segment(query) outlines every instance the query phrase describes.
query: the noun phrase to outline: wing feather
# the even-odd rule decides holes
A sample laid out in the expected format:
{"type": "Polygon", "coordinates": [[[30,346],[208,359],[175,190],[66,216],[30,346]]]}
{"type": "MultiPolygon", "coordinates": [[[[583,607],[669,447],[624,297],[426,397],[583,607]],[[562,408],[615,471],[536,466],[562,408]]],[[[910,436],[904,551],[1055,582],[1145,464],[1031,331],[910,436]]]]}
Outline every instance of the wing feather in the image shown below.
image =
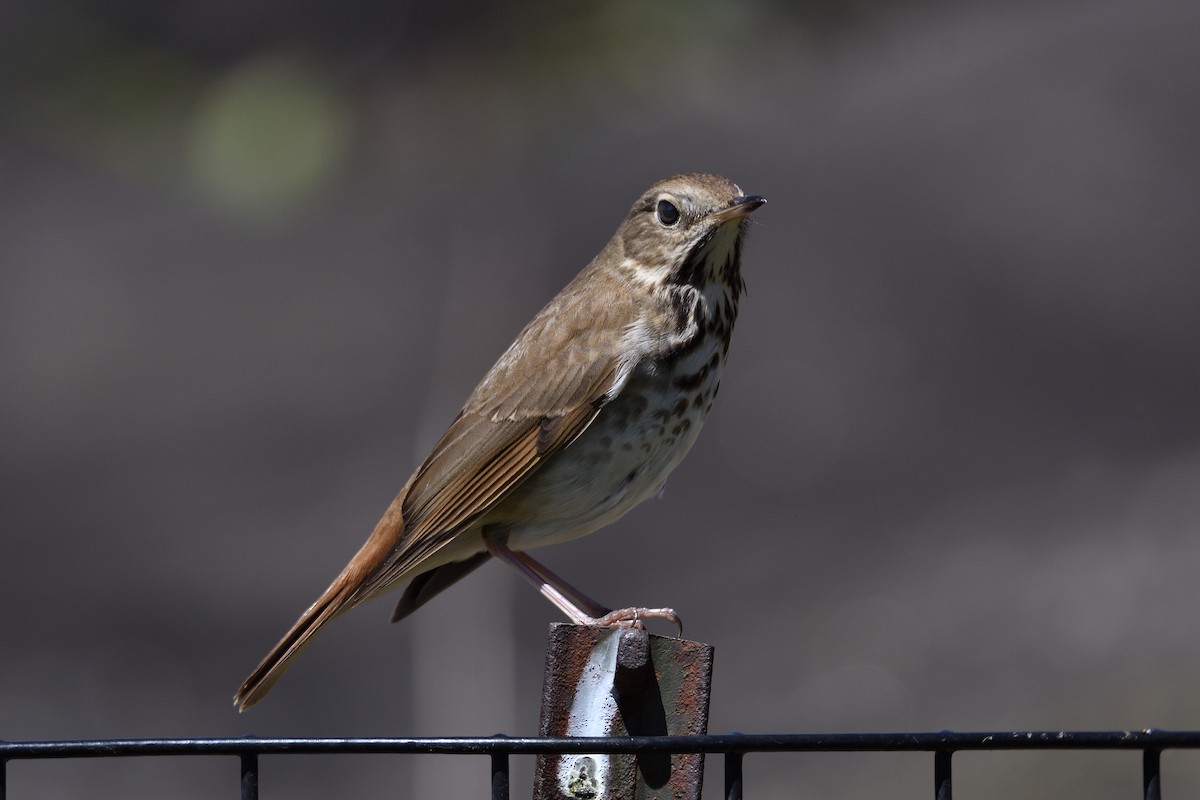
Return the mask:
{"type": "Polygon", "coordinates": [[[550,414],[529,414],[516,419],[495,420],[476,412],[467,411],[459,416],[411,481],[403,500],[404,531],[391,555],[362,584],[356,604],[383,591],[450,542],[531,475],[538,465],[564,448],[587,427],[603,405],[616,379],[617,366],[614,362],[602,370],[592,370],[590,386],[563,387],[584,401],[550,414]]]}
{"type": "Polygon", "coordinates": [[[452,424],[397,499],[402,524],[387,555],[365,577],[354,604],[386,590],[405,577],[501,501],[533,473],[539,465],[568,445],[589,425],[632,367],[624,346],[627,321],[640,315],[634,299],[600,272],[586,269],[531,321],[483,379],[452,424]]]}

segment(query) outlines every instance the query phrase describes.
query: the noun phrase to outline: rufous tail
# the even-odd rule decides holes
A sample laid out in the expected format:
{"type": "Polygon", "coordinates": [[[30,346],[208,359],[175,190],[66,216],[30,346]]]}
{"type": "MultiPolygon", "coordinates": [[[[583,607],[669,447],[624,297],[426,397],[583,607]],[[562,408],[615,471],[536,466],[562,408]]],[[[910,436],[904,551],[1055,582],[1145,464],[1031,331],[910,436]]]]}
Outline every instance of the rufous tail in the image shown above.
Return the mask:
{"type": "Polygon", "coordinates": [[[262,700],[292,662],[304,649],[316,633],[334,618],[387,589],[390,583],[382,583],[372,578],[387,561],[404,529],[401,511],[407,485],[389,507],[366,542],[342,572],[274,647],[244,682],[234,696],[234,704],[241,712],[262,700]]]}
{"type": "Polygon", "coordinates": [[[308,644],[313,636],[332,619],[350,608],[354,588],[344,572],[299,619],[246,679],[234,696],[234,704],[240,713],[263,699],[283,673],[308,644]]]}

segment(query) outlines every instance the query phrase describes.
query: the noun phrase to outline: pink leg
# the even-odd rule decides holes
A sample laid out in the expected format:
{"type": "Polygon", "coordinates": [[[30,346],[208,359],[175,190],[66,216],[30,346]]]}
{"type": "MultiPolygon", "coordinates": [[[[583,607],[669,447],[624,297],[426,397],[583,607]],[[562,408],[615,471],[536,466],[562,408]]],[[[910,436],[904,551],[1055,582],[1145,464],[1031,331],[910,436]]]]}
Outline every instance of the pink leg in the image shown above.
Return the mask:
{"type": "Polygon", "coordinates": [[[512,551],[506,546],[507,531],[501,530],[485,530],[483,536],[488,552],[499,560],[513,567],[545,597],[576,624],[606,627],[644,627],[641,620],[649,618],[664,619],[677,626],[682,634],[682,624],[678,615],[671,609],[629,608],[610,611],[575,588],[526,553],[512,551]]]}
{"type": "Polygon", "coordinates": [[[525,552],[511,551],[512,557],[522,562],[540,579],[541,583],[557,587],[561,593],[571,599],[573,603],[587,612],[590,616],[599,617],[612,612],[608,608],[595,601],[567,582],[547,567],[534,559],[525,552]]]}

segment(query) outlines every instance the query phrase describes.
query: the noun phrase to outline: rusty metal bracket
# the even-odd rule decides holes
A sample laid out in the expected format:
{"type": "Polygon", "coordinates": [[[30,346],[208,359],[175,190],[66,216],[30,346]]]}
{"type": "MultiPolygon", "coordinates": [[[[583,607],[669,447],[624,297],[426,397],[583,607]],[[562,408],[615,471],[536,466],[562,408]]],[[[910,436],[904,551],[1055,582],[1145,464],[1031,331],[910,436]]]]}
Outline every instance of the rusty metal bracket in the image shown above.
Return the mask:
{"type": "MultiPolygon", "coordinates": [[[[648,634],[644,630],[553,624],[549,630],[539,734],[543,736],[634,736],[701,735],[707,732],[713,648],[706,644],[648,634]]],[[[663,798],[699,800],[703,775],[703,753],[673,754],[662,752],[645,752],[634,754],[575,754],[538,756],[534,788],[534,800],[645,800],[663,798]]]]}

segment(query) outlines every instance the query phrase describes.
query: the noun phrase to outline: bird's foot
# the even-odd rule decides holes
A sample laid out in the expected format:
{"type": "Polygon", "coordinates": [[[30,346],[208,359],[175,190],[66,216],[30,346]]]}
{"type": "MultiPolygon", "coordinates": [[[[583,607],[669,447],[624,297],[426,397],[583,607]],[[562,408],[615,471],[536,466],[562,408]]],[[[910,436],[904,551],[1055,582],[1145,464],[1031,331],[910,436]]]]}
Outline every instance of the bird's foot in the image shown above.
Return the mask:
{"type": "Polygon", "coordinates": [[[598,617],[588,618],[585,624],[602,627],[645,629],[644,620],[649,619],[660,619],[665,620],[676,626],[681,636],[683,629],[681,618],[672,608],[644,608],[638,607],[614,610],[598,617]]]}

